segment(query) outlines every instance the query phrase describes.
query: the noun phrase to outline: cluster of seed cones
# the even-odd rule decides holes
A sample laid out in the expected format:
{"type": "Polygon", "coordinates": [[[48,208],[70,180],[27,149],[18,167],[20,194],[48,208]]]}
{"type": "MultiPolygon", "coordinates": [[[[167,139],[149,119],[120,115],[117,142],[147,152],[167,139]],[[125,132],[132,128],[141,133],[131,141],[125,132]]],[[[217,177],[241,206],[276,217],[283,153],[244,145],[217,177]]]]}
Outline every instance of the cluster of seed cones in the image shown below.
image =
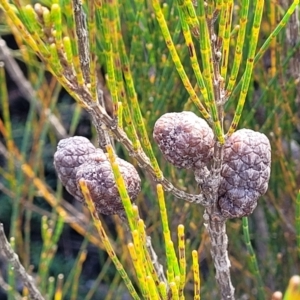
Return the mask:
{"type": "MultiPolygon", "coordinates": [[[[264,134],[247,129],[241,129],[232,134],[226,141],[224,147],[220,184],[218,188],[218,204],[223,217],[232,218],[246,216],[252,213],[256,206],[258,198],[266,192],[270,175],[271,151],[269,140],[264,134]]],[[[107,215],[115,214],[122,215],[124,210],[114,178],[110,163],[105,153],[100,149],[96,149],[92,143],[86,138],[77,136],[59,141],[54,158],[54,164],[60,179],[67,190],[71,194],[79,201],[85,202],[78,183],[81,178],[85,179],[98,212],[107,215]]],[[[155,124],[153,136],[165,158],[176,167],[194,170],[195,174],[206,174],[201,170],[207,170],[213,155],[215,141],[213,132],[206,122],[191,112],[165,113],[155,124]]],[[[126,184],[127,190],[131,200],[135,199],[140,191],[140,178],[135,168],[129,163],[117,157],[117,162],[126,184]]]]}
{"type": "MultiPolygon", "coordinates": [[[[227,218],[232,218],[246,216],[252,213],[256,206],[258,198],[267,191],[270,174],[271,154],[271,148],[268,138],[263,134],[247,129],[241,129],[232,134],[226,141],[224,147],[224,154],[221,172],[221,180],[218,191],[218,202],[220,210],[223,216],[227,218]]],[[[179,168],[192,169],[196,172],[207,167],[213,155],[214,143],[214,135],[212,130],[204,120],[198,117],[193,112],[182,112],[180,113],[168,113],[163,115],[155,124],[153,136],[166,160],[179,168]]]]}
{"type": "MultiPolygon", "coordinates": [[[[60,180],[66,188],[68,192],[78,200],[84,203],[84,199],[78,183],[81,178],[85,180],[98,213],[109,215],[117,214],[123,215],[124,210],[114,178],[113,172],[109,161],[105,153],[100,149],[96,149],[92,143],[87,138],[77,136],[64,139],[58,143],[57,150],[54,156],[54,165],[60,180]]],[[[127,191],[131,200],[135,199],[140,191],[140,178],[134,166],[118,157],[116,160],[118,164],[126,185],[127,191]]]]}

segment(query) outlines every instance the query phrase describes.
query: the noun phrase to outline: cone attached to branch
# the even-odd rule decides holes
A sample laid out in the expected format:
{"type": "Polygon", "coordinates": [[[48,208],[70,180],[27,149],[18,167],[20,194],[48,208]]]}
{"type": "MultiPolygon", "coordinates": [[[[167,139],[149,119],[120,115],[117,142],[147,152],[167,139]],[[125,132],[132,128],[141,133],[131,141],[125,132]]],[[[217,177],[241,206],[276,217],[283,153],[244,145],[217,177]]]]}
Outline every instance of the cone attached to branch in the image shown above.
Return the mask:
{"type": "Polygon", "coordinates": [[[212,129],[208,125],[205,120],[202,119],[191,112],[181,112],[179,113],[167,113],[160,117],[156,122],[154,128],[153,136],[166,160],[178,168],[195,169],[199,167],[204,163],[208,162],[213,155],[214,137],[212,129]]]}
{"type": "Polygon", "coordinates": [[[271,154],[271,147],[268,139],[264,134],[247,129],[241,129],[232,134],[226,141],[224,148],[224,156],[221,174],[221,183],[219,189],[219,205],[223,216],[228,218],[243,217],[251,214],[257,205],[258,198],[266,192],[268,187],[268,183],[270,176],[271,154]]]}

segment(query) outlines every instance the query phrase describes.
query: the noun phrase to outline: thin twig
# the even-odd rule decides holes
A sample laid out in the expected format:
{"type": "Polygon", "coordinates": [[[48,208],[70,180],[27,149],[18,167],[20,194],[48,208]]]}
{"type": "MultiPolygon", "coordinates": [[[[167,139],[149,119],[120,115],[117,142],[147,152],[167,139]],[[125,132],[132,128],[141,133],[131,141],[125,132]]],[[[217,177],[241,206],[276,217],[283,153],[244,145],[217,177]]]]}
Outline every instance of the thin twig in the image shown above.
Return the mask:
{"type": "Polygon", "coordinates": [[[14,269],[14,270],[19,277],[23,280],[24,284],[28,289],[31,299],[42,300],[44,299],[35,285],[33,278],[27,273],[25,269],[20,262],[17,254],[14,252],[5,235],[3,225],[4,224],[0,223],[0,251],[6,261],[10,263],[14,269]]]}
{"type": "Polygon", "coordinates": [[[151,238],[150,236],[146,236],[146,246],[154,268],[156,270],[158,278],[160,282],[165,282],[167,285],[167,279],[166,279],[163,267],[159,262],[158,259],[158,257],[152,245],[151,238]]]}
{"type": "Polygon", "coordinates": [[[81,67],[85,81],[86,84],[90,83],[90,68],[89,70],[90,63],[89,44],[87,27],[86,20],[86,15],[83,10],[82,4],[80,0],[73,0],[73,5],[75,21],[76,31],[77,36],[78,40],[78,45],[79,55],[81,67]]]}

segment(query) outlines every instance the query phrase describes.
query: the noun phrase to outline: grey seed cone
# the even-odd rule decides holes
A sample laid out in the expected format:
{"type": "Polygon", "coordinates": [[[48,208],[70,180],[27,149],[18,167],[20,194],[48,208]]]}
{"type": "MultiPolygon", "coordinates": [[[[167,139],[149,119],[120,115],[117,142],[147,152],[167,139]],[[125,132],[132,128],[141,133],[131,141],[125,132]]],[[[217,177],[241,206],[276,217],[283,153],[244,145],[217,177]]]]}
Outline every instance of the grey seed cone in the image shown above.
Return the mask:
{"type": "Polygon", "coordinates": [[[206,122],[206,121],[200,118],[191,112],[181,112],[179,113],[166,113],[157,120],[154,127],[153,137],[167,161],[179,168],[191,169],[190,168],[195,169],[203,163],[209,161],[213,154],[214,138],[213,132],[206,122]]]}
{"type": "Polygon", "coordinates": [[[257,205],[258,198],[266,192],[268,187],[268,182],[270,177],[271,155],[271,147],[268,139],[264,134],[247,129],[241,129],[232,134],[226,141],[224,148],[224,156],[221,174],[221,183],[219,189],[219,204],[222,214],[228,218],[243,217],[251,214],[257,205]]]}
{"type": "MultiPolygon", "coordinates": [[[[110,163],[107,159],[104,161],[92,160],[81,165],[78,169],[76,176],[77,183],[82,178],[85,180],[96,208],[99,213],[107,215],[111,215],[115,214],[122,215],[124,212],[124,208],[119,194],[110,163]]],[[[127,162],[119,158],[116,159],[125,182],[128,193],[131,200],[135,200],[141,189],[141,180],[134,166],[127,162]]]]}
{"type": "Polygon", "coordinates": [[[79,136],[75,136],[73,137],[67,138],[60,141],[57,146],[57,150],[54,155],[54,165],[57,172],[58,176],[62,183],[66,188],[68,192],[72,195],[78,200],[82,198],[81,194],[77,187],[76,176],[77,168],[85,162],[91,159],[96,158],[100,159],[101,158],[106,159],[104,152],[100,149],[96,149],[94,146],[87,138],[79,136]]]}

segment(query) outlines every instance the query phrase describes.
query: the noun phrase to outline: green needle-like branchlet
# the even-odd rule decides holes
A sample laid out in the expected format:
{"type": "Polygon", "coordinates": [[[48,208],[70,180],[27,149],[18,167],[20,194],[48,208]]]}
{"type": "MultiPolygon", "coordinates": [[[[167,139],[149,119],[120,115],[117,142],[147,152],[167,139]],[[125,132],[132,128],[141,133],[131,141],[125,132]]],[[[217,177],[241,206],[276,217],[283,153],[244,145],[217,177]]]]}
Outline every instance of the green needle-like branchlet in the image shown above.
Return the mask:
{"type": "Polygon", "coordinates": [[[57,76],[62,80],[63,75],[63,71],[64,71],[61,65],[60,60],[58,56],[56,45],[54,43],[50,45],[49,50],[50,48],[51,57],[50,64],[52,68],[52,69],[57,76]]]}
{"type": "MultiPolygon", "coordinates": [[[[13,138],[12,125],[9,106],[9,98],[7,89],[5,72],[4,67],[4,63],[0,61],[0,105],[2,114],[2,118],[5,128],[5,134],[4,136],[7,147],[8,150],[12,152],[13,148],[13,138]]],[[[11,174],[15,174],[15,168],[14,163],[12,159],[9,159],[7,163],[8,164],[8,168],[11,174]]],[[[12,230],[12,236],[15,236],[15,226],[14,226],[9,230],[12,230]]],[[[16,187],[15,186],[15,183],[12,179],[10,183],[12,188],[16,187]]]]}
{"type": "MultiPolygon", "coordinates": [[[[25,10],[23,5],[22,5],[20,0],[15,0],[14,3],[15,7],[13,8],[17,8],[18,14],[18,16],[28,30],[29,30],[29,29],[31,25],[29,22],[29,21],[24,10],[25,10]]],[[[29,32],[31,33],[30,30],[29,32]]]]}
{"type": "Polygon", "coordinates": [[[128,245],[128,249],[131,257],[132,262],[134,266],[136,274],[143,297],[145,297],[147,294],[147,289],[145,280],[144,275],[142,270],[143,268],[143,266],[139,260],[135,249],[135,245],[133,243],[129,243],[128,245]]]}
{"type": "Polygon", "coordinates": [[[179,300],[179,297],[178,290],[177,286],[175,282],[170,282],[170,286],[171,294],[172,295],[171,298],[173,300],[179,300]]]}
{"type": "Polygon", "coordinates": [[[196,55],[196,51],[192,39],[188,25],[185,18],[184,17],[180,7],[179,5],[179,14],[181,22],[183,34],[184,34],[185,41],[189,51],[189,55],[191,62],[192,67],[197,81],[198,86],[203,97],[206,107],[207,108],[209,107],[207,89],[206,89],[202,74],[200,68],[196,55]]]}
{"type": "Polygon", "coordinates": [[[235,84],[242,59],[243,47],[245,38],[246,26],[248,18],[249,2],[249,0],[243,0],[243,5],[242,3],[239,22],[239,27],[235,50],[234,59],[231,72],[226,90],[226,93],[230,96],[235,84]]]}
{"type": "Polygon", "coordinates": [[[160,300],[155,284],[153,278],[151,276],[147,276],[146,278],[147,284],[149,291],[149,296],[151,300],[153,299],[154,300],[160,300]]]}
{"type": "Polygon", "coordinates": [[[115,71],[113,59],[112,44],[108,44],[108,46],[105,52],[106,59],[107,73],[107,81],[108,87],[110,91],[112,101],[113,105],[113,116],[115,120],[117,120],[118,112],[118,102],[119,102],[117,89],[115,75],[115,71]]]}
{"type": "Polygon", "coordinates": [[[259,300],[263,300],[265,299],[264,290],[264,286],[259,269],[255,253],[251,243],[249,229],[248,222],[248,218],[243,216],[242,220],[243,224],[243,230],[244,238],[248,252],[249,252],[250,260],[253,272],[257,282],[257,295],[259,300]]]}
{"type": "Polygon", "coordinates": [[[49,298],[50,299],[54,299],[55,285],[55,278],[52,276],[51,275],[48,279],[48,282],[47,295],[49,298]]]}
{"type": "Polygon", "coordinates": [[[226,9],[227,8],[226,3],[228,3],[228,0],[224,1],[219,1],[224,3],[220,3],[220,7],[221,11],[219,19],[219,23],[218,38],[220,38],[222,41],[224,38],[225,32],[226,18],[226,14],[228,13],[226,9]]]}
{"type": "Polygon", "coordinates": [[[69,37],[64,37],[63,40],[64,52],[68,63],[70,67],[73,65],[73,56],[71,42],[69,37]]]}
{"type": "Polygon", "coordinates": [[[161,296],[161,300],[165,300],[169,299],[167,297],[167,288],[165,283],[164,282],[160,282],[159,287],[160,294],[161,296]]]}
{"type": "Polygon", "coordinates": [[[173,244],[171,240],[170,240],[168,235],[164,235],[165,243],[166,254],[167,266],[167,279],[169,283],[174,282],[175,284],[175,278],[174,271],[172,263],[173,263],[172,256],[172,250],[173,244]]]}
{"type": "Polygon", "coordinates": [[[147,248],[147,238],[145,230],[145,225],[143,220],[141,219],[140,218],[137,222],[137,226],[139,233],[141,245],[143,246],[144,255],[146,260],[144,263],[147,268],[147,275],[151,275],[152,278],[157,288],[159,288],[160,281],[156,270],[155,269],[154,265],[152,262],[149,252],[147,248]]]}
{"type": "Polygon", "coordinates": [[[289,281],[288,286],[284,294],[284,296],[283,300],[299,300],[300,298],[300,277],[299,275],[295,275],[291,277],[289,281]]]}
{"type": "Polygon", "coordinates": [[[123,204],[127,217],[129,225],[130,230],[132,231],[136,229],[136,226],[134,220],[134,214],[131,201],[127,191],[126,186],[118,165],[116,161],[116,159],[114,151],[111,145],[107,145],[106,148],[109,158],[113,171],[115,179],[116,184],[123,204]]]}
{"type": "Polygon", "coordinates": [[[62,49],[62,22],[61,9],[59,5],[57,4],[53,4],[51,7],[51,11],[50,13],[51,19],[54,25],[55,31],[55,42],[58,50],[61,51],[62,49]]]}
{"type": "MultiPolygon", "coordinates": [[[[167,57],[163,52],[161,59],[163,66],[162,74],[160,76],[160,80],[159,85],[157,89],[157,93],[160,97],[159,96],[160,101],[158,101],[158,106],[159,104],[158,110],[161,110],[165,102],[168,97],[168,91],[170,90],[169,86],[173,87],[174,83],[174,79],[172,75],[171,75],[174,71],[171,62],[172,57],[169,53],[167,57]]],[[[179,20],[176,25],[175,29],[172,36],[175,46],[178,41],[181,34],[181,24],[180,20],[179,20]]]]}
{"type": "Polygon", "coordinates": [[[179,276],[180,279],[180,273],[178,261],[175,252],[174,246],[171,237],[168,223],[168,219],[167,212],[165,204],[164,194],[162,186],[159,183],[157,186],[157,193],[159,204],[161,216],[162,225],[163,229],[163,233],[165,240],[166,250],[166,254],[168,262],[168,270],[167,274],[171,277],[168,277],[168,281],[171,282],[175,280],[175,276],[179,276]]]}
{"type": "Polygon", "coordinates": [[[253,24],[251,32],[251,36],[245,71],[243,78],[241,91],[238,103],[233,120],[228,131],[227,135],[230,136],[236,129],[238,125],[244,106],[252,74],[254,63],[256,48],[257,45],[263,10],[264,4],[264,0],[257,0],[256,5],[253,24]]]}
{"type": "Polygon", "coordinates": [[[223,4],[223,0],[217,0],[215,1],[216,3],[215,4],[216,12],[220,12],[223,4]]]}
{"type": "Polygon", "coordinates": [[[141,146],[135,127],[132,118],[128,103],[126,94],[124,90],[123,90],[120,96],[120,99],[122,104],[123,110],[123,114],[125,123],[124,130],[125,128],[127,134],[133,145],[134,152],[135,151],[139,151],[141,150],[141,146]]]}
{"type": "Polygon", "coordinates": [[[118,127],[122,129],[123,129],[123,106],[122,102],[119,102],[118,105],[118,127]]]}
{"type": "Polygon", "coordinates": [[[123,68],[122,63],[126,58],[126,54],[125,47],[123,47],[123,43],[122,36],[120,33],[119,18],[117,5],[117,1],[112,1],[108,4],[104,4],[104,8],[101,15],[102,25],[101,27],[102,29],[105,42],[104,43],[104,49],[107,48],[107,43],[109,40],[112,46],[114,69],[115,67],[115,72],[118,96],[123,105],[124,111],[124,119],[128,127],[127,126],[126,130],[133,144],[135,150],[140,150],[140,144],[138,136],[136,130],[135,125],[133,121],[132,114],[129,108],[127,95],[125,91],[124,84],[122,69],[123,68]],[[108,27],[111,30],[107,30],[108,27]]]}
{"type": "Polygon", "coordinates": [[[62,300],[62,293],[64,282],[64,276],[63,274],[59,274],[57,277],[57,279],[56,283],[54,299],[57,300],[62,300]]]}
{"type": "Polygon", "coordinates": [[[172,266],[174,271],[175,281],[178,288],[179,288],[180,284],[180,270],[177,256],[176,255],[174,244],[170,239],[170,241],[171,252],[172,258],[172,266]]]}
{"type": "Polygon", "coordinates": [[[143,297],[147,299],[149,296],[148,283],[147,285],[146,277],[148,276],[147,272],[147,268],[146,268],[144,255],[143,246],[141,243],[139,234],[138,230],[134,230],[130,233],[132,233],[132,237],[135,251],[139,266],[140,266],[140,268],[142,279],[142,285],[143,297]]]}
{"type": "Polygon", "coordinates": [[[214,1],[210,0],[208,2],[207,0],[207,5],[206,14],[208,22],[212,22],[213,17],[215,10],[215,5],[214,1]]]}
{"type": "Polygon", "coordinates": [[[83,251],[80,254],[79,260],[78,260],[74,275],[73,282],[72,281],[71,295],[70,299],[73,300],[77,299],[79,287],[80,285],[80,276],[82,272],[83,264],[85,261],[87,257],[87,250],[83,251]]]}
{"type": "Polygon", "coordinates": [[[231,39],[235,38],[235,37],[237,34],[239,30],[240,26],[241,25],[235,25],[232,29],[230,33],[230,38],[233,38],[231,39]]]}
{"type": "MultiPolygon", "coordinates": [[[[152,262],[147,260],[146,250],[146,246],[145,248],[146,243],[145,226],[143,220],[139,219],[137,223],[137,227],[139,242],[141,247],[142,259],[141,263],[142,263],[145,269],[145,275],[147,276],[151,275],[151,272],[148,264],[152,262]]],[[[137,206],[135,206],[136,208],[137,210],[137,206]]]]}
{"type": "Polygon", "coordinates": [[[51,28],[52,22],[51,24],[52,20],[51,22],[51,16],[50,11],[46,8],[44,8],[43,11],[43,20],[45,28],[51,28]]]}
{"type": "MultiPolygon", "coordinates": [[[[14,287],[16,283],[16,273],[15,275],[13,264],[9,262],[7,266],[8,268],[8,272],[7,270],[8,276],[8,284],[12,287],[14,287]]],[[[14,237],[11,237],[9,240],[9,242],[11,246],[12,249],[15,249],[16,247],[16,242],[14,237]]],[[[14,298],[13,288],[12,288],[8,290],[8,292],[9,300],[13,300],[14,298]]]]}
{"type": "Polygon", "coordinates": [[[183,225],[179,225],[178,228],[178,248],[179,260],[180,272],[180,276],[179,295],[180,299],[184,299],[184,292],[183,294],[186,278],[186,266],[185,247],[185,242],[184,227],[183,225]]]}
{"type": "MultiPolygon", "coordinates": [[[[108,16],[107,20],[103,19],[103,22],[106,22],[106,27],[110,28],[109,35],[111,46],[114,71],[115,78],[116,92],[118,96],[122,93],[124,93],[124,89],[122,73],[121,65],[120,52],[122,52],[118,48],[119,43],[117,38],[122,38],[122,35],[120,33],[121,29],[119,23],[118,5],[118,1],[114,0],[108,2],[107,6],[108,16]]],[[[113,98],[113,105],[114,107],[119,104],[114,102],[116,101],[113,98]]],[[[114,112],[116,118],[117,116],[117,112],[114,112]]]]}
{"type": "Polygon", "coordinates": [[[224,2],[225,5],[223,6],[226,11],[225,23],[225,27],[222,46],[222,54],[221,71],[221,75],[223,78],[225,82],[227,80],[226,79],[228,68],[229,45],[230,41],[231,25],[232,21],[233,5],[234,5],[233,0],[227,0],[229,1],[224,1],[225,3],[224,2]]]}
{"type": "Polygon", "coordinates": [[[200,300],[200,285],[201,287],[200,280],[198,257],[198,252],[195,250],[193,250],[192,253],[192,263],[193,261],[192,267],[193,271],[194,289],[194,300],[200,300]]]}
{"type": "Polygon", "coordinates": [[[28,29],[32,34],[32,32],[36,32],[39,36],[42,36],[42,32],[40,24],[37,21],[37,17],[35,12],[32,6],[30,5],[26,5],[25,8],[22,9],[23,13],[27,20],[28,28],[28,29]]]}
{"type": "MultiPolygon", "coordinates": [[[[134,228],[138,230],[139,230],[138,226],[138,222],[141,220],[139,215],[138,206],[134,204],[132,206],[133,218],[134,228]]],[[[139,233],[140,235],[140,232],[139,233]]]]}

